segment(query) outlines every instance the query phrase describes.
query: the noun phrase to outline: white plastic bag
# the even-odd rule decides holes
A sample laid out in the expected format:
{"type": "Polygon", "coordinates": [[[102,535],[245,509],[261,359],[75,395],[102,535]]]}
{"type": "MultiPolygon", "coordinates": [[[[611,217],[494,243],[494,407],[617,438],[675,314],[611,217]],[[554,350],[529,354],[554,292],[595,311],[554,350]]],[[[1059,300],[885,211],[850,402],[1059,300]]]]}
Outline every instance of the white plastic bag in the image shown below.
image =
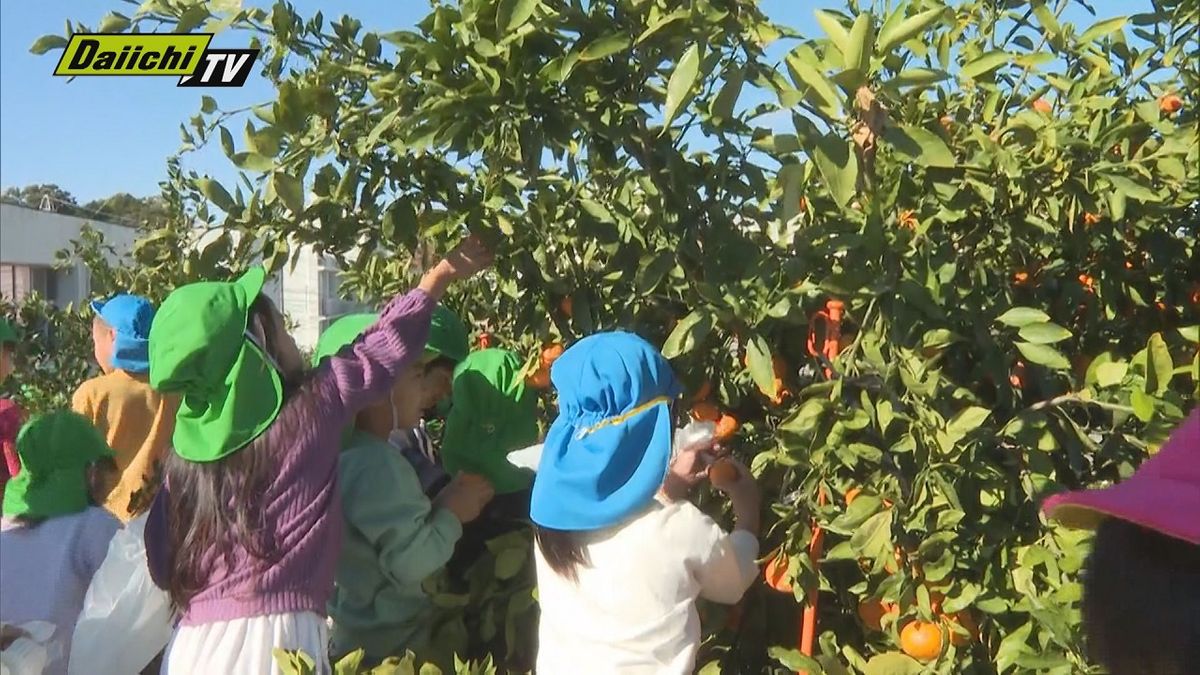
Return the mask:
{"type": "Polygon", "coordinates": [[[91,581],[71,644],[68,674],[121,673],[139,673],[165,648],[174,630],[174,621],[167,592],[157,587],[150,577],[143,537],[146,519],[144,514],[129,523],[114,536],[102,564],[91,581]]]}
{"type": "Polygon", "coordinates": [[[40,620],[18,625],[6,624],[6,628],[16,628],[22,635],[0,652],[0,675],[41,675],[47,666],[61,656],[62,648],[59,639],[51,639],[56,629],[52,624],[40,620]]]}

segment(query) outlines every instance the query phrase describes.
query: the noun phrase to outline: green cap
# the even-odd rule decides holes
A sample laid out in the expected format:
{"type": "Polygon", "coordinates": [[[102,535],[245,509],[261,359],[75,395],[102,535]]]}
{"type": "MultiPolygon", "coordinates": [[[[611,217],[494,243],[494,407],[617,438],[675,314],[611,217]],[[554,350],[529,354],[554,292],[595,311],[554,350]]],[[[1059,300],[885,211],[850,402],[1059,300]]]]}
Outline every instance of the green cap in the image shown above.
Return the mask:
{"type": "Polygon", "coordinates": [[[4,317],[0,317],[0,345],[19,342],[19,336],[15,328],[9,320],[4,317]]]}
{"type": "Polygon", "coordinates": [[[317,341],[312,359],[314,366],[318,365],[320,361],[339,352],[342,348],[351,344],[371,325],[378,321],[379,315],[371,313],[361,313],[345,315],[331,323],[319,337],[317,341]]]}
{"type": "Polygon", "coordinates": [[[456,363],[461,363],[467,358],[469,351],[469,341],[467,327],[454,312],[439,304],[432,313],[430,332],[425,351],[447,358],[456,363]]]}
{"type": "Polygon", "coordinates": [[[453,385],[452,406],[446,424],[441,453],[445,469],[452,474],[461,471],[482,474],[491,482],[498,494],[512,493],[530,487],[532,474],[509,464],[507,453],[537,442],[539,432],[537,422],[537,400],[534,392],[526,387],[522,372],[523,362],[516,354],[502,349],[486,349],[471,353],[456,369],[453,385]]]}
{"type": "Polygon", "coordinates": [[[104,457],[113,457],[113,452],[89,419],[70,411],[58,411],[33,418],[19,432],[16,445],[21,464],[21,471],[9,481],[5,488],[2,510],[4,517],[22,516],[46,518],[77,513],[88,507],[89,499],[86,470],[89,464],[104,457]]]}
{"type": "Polygon", "coordinates": [[[177,455],[195,462],[216,461],[244,447],[266,430],[278,416],[284,398],[281,376],[268,357],[251,341],[246,330],[251,307],[265,283],[265,269],[255,266],[235,282],[200,282],[178,288],[167,297],[155,316],[149,336],[150,385],[158,391],[182,395],[172,440],[177,455]]]}
{"type": "MultiPolygon", "coordinates": [[[[433,311],[428,341],[425,346],[425,357],[443,356],[457,363],[462,362],[467,356],[469,349],[467,329],[461,320],[450,310],[439,304],[433,311]]],[[[334,355],[344,347],[350,345],[370,326],[378,320],[379,315],[372,313],[344,315],[329,325],[319,338],[313,356],[313,366],[319,364],[325,357],[334,355]]]]}

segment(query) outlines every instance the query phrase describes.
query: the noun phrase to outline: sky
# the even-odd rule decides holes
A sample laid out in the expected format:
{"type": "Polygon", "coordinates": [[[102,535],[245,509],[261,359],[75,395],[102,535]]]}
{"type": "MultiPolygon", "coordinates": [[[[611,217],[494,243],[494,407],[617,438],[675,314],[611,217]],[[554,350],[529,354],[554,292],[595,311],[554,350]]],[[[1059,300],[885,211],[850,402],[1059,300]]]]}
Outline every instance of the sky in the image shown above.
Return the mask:
{"type": "MultiPolygon", "coordinates": [[[[63,34],[67,17],[95,27],[109,10],[130,14],[135,7],[117,0],[6,0],[0,3],[0,187],[21,186],[37,183],[54,183],[72,193],[81,203],[120,192],[143,196],[158,194],[158,183],[165,175],[165,160],[180,147],[179,125],[199,111],[201,95],[212,95],[224,110],[273,99],[270,84],[255,73],[243,88],[177,88],[172,77],[82,77],[71,81],[51,75],[61,52],[55,51],[37,57],[28,48],[41,34],[63,34]]],[[[329,20],[346,13],[363,21],[364,29],[380,32],[410,28],[428,12],[428,3],[418,0],[292,0],[297,12],[306,17],[321,9],[329,20]]],[[[775,21],[795,28],[805,35],[818,34],[813,9],[845,6],[840,2],[805,0],[760,0],[760,7],[775,21]]],[[[187,155],[184,166],[227,182],[236,174],[231,164],[216,148],[187,155]]],[[[1149,0],[1092,0],[1100,17],[1135,11],[1149,5],[1149,0]]],[[[245,47],[246,33],[219,35],[213,46],[245,47]]],[[[270,1],[247,0],[246,5],[270,6],[270,1]]],[[[1093,20],[1084,14],[1078,22],[1086,26],[1093,20]]]]}

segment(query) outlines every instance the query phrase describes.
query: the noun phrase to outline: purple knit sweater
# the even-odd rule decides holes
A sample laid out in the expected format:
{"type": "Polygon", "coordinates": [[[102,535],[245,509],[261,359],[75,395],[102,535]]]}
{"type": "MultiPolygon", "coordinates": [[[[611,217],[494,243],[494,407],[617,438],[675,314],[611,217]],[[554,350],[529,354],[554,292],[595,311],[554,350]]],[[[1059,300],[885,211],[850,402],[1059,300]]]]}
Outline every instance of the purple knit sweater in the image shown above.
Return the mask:
{"type": "MultiPolygon", "coordinates": [[[[423,353],[435,301],[419,288],[393,300],[382,313],[380,319],[350,348],[329,359],[317,370],[303,392],[289,399],[274,424],[265,432],[268,447],[278,465],[263,501],[265,524],[273,531],[280,560],[267,568],[238,545],[232,570],[216,555],[207,556],[206,565],[211,570],[206,587],[194,597],[181,620],[184,626],[258,616],[309,611],[324,615],[333,587],[337,558],[341,545],[343,517],[335,479],[341,433],[358,411],[385,396],[402,370],[423,353]]],[[[151,576],[160,587],[167,587],[167,489],[164,485],[148,514],[145,539],[151,576]]]]}

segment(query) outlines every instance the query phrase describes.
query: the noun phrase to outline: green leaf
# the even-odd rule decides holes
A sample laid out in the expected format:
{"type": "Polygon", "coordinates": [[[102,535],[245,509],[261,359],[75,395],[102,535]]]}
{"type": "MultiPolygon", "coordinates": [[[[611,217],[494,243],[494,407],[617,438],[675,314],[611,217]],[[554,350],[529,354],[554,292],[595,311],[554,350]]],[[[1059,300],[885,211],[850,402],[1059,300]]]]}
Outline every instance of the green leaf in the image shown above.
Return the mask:
{"type": "Polygon", "coordinates": [[[1024,342],[1017,342],[1016,345],[1019,351],[1031,362],[1046,366],[1056,370],[1069,370],[1071,366],[1069,362],[1063,354],[1056,349],[1047,345],[1024,342]]]}
{"type": "Polygon", "coordinates": [[[1147,345],[1147,362],[1146,393],[1161,396],[1168,388],[1173,375],[1174,366],[1169,350],[1160,333],[1154,333],[1149,339],[1147,345]]]}
{"type": "Polygon", "coordinates": [[[1020,658],[1028,652],[1028,639],[1033,627],[1033,622],[1029,621],[1020,627],[1010,632],[1001,641],[995,657],[998,672],[1004,672],[1020,658]]]}
{"type": "Polygon", "coordinates": [[[209,18],[210,14],[207,8],[201,3],[190,7],[180,16],[173,29],[173,32],[179,34],[189,33],[207,19],[209,18]]]}
{"type": "MultiPolygon", "coordinates": [[[[890,21],[884,26],[879,35],[876,48],[878,54],[885,55],[895,47],[913,38],[922,33],[939,20],[945,13],[945,7],[939,7],[934,9],[926,10],[895,24],[890,21]]],[[[897,12],[903,11],[902,7],[897,12]]]]}
{"type": "Polygon", "coordinates": [[[231,158],[235,165],[242,169],[258,172],[264,172],[271,171],[275,165],[273,159],[257,153],[251,152],[241,152],[236,154],[231,158]]]}
{"type": "Polygon", "coordinates": [[[1192,343],[1200,343],[1200,325],[1195,325],[1191,326],[1186,326],[1178,328],[1178,332],[1180,336],[1192,343]]]}
{"type": "Polygon", "coordinates": [[[1044,0],[1034,0],[1034,4],[1033,11],[1043,29],[1050,35],[1057,36],[1061,34],[1061,27],[1053,11],[1049,8],[1044,0]]]}
{"type": "Polygon", "coordinates": [[[1108,174],[1101,174],[1111,185],[1114,191],[1121,193],[1126,197],[1135,199],[1139,201],[1154,203],[1162,201],[1160,195],[1150,189],[1143,184],[1123,176],[1108,174]]]}
{"type": "Polygon", "coordinates": [[[226,127],[220,125],[219,130],[220,141],[224,154],[228,157],[232,158],[236,152],[232,135],[226,127]]]}
{"type": "Polygon", "coordinates": [[[1128,371],[1128,363],[1122,361],[1120,362],[1107,362],[1097,367],[1096,376],[1098,385],[1103,388],[1111,387],[1120,383],[1123,381],[1128,371]]]}
{"type": "Polygon", "coordinates": [[[1040,322],[1047,322],[1050,318],[1046,313],[1040,310],[1028,307],[1018,306],[1010,309],[996,319],[999,322],[1011,327],[1021,327],[1040,322]]]}
{"type": "Polygon", "coordinates": [[[873,558],[878,558],[884,555],[892,555],[891,523],[893,514],[891,509],[879,512],[865,521],[862,526],[853,533],[850,540],[850,545],[864,557],[873,558]]]}
{"type": "Polygon", "coordinates": [[[211,114],[217,110],[217,102],[211,97],[206,95],[202,96],[201,107],[201,111],[206,114],[211,114]]]}
{"type": "Polygon", "coordinates": [[[207,178],[201,178],[196,181],[197,187],[206,198],[219,208],[226,212],[232,211],[236,206],[235,202],[226,189],[217,181],[207,178]]]}
{"type": "Polygon", "coordinates": [[[848,143],[834,134],[827,134],[819,137],[817,146],[814,150],[814,157],[819,171],[832,196],[840,207],[845,207],[855,195],[858,170],[857,158],[851,151],[848,143]]]}
{"type": "Polygon", "coordinates": [[[961,77],[966,78],[973,79],[990,72],[1009,62],[1011,56],[1004,51],[996,50],[983,55],[963,66],[959,73],[961,77]]]}
{"type": "Polygon", "coordinates": [[[863,12],[857,16],[849,34],[844,52],[844,69],[852,71],[856,70],[864,76],[869,73],[872,54],[874,25],[873,18],[870,12],[863,12]]]}
{"type": "Polygon", "coordinates": [[[849,40],[849,34],[836,15],[826,10],[816,10],[814,13],[817,21],[821,28],[827,35],[835,48],[844,56],[847,51],[847,47],[849,40]]]}
{"type": "Polygon", "coordinates": [[[977,406],[971,406],[958,413],[947,423],[947,431],[956,442],[979,427],[992,413],[989,409],[977,406]]]}
{"type": "Polygon", "coordinates": [[[391,203],[384,212],[382,220],[382,234],[386,240],[405,247],[411,248],[416,246],[419,230],[419,224],[414,206],[409,199],[401,198],[391,203]]]}
{"type": "Polygon", "coordinates": [[[805,92],[805,97],[829,117],[838,117],[841,113],[841,98],[831,82],[817,68],[802,57],[799,50],[793,50],[786,59],[786,64],[793,82],[797,89],[805,92]]]}
{"type": "Polygon", "coordinates": [[[502,0],[497,8],[496,26],[501,35],[509,33],[525,24],[529,19],[539,4],[539,0],[502,0]]]}
{"type": "Polygon", "coordinates": [[[663,356],[668,359],[672,359],[691,351],[706,337],[713,327],[711,316],[698,310],[694,310],[682,319],[665,341],[662,350],[663,356]]]}
{"type": "Polygon", "coordinates": [[[603,205],[591,199],[581,199],[579,202],[584,211],[597,220],[603,223],[613,224],[616,222],[610,211],[603,205]]]}
{"type": "Polygon", "coordinates": [[[811,675],[820,675],[825,672],[819,662],[795,649],[789,649],[777,646],[768,648],[768,656],[775,660],[789,670],[799,672],[807,671],[811,675]]]}
{"type": "Polygon", "coordinates": [[[744,70],[739,66],[734,66],[725,72],[725,81],[720,91],[711,106],[710,114],[714,117],[726,120],[732,118],[735,105],[740,94],[744,83],[744,70]]]}
{"type": "Polygon", "coordinates": [[[692,44],[685,52],[669,78],[663,124],[664,131],[668,127],[678,113],[680,108],[689,97],[693,86],[696,82],[700,60],[700,54],[698,45],[692,44]]]}
{"type": "Polygon", "coordinates": [[[131,23],[129,18],[119,13],[111,12],[101,20],[97,29],[97,33],[119,33],[125,31],[130,27],[131,23]]]}
{"type": "Polygon", "coordinates": [[[771,352],[765,340],[760,336],[755,336],[749,340],[746,350],[747,365],[753,380],[758,388],[768,396],[772,396],[776,394],[771,352]]]}
{"type": "Polygon", "coordinates": [[[888,652],[871,657],[863,670],[864,675],[916,675],[924,671],[921,663],[901,652],[888,652]]]}
{"type": "Polygon", "coordinates": [[[1019,336],[1026,341],[1037,344],[1053,344],[1072,337],[1072,333],[1063,327],[1051,322],[1038,322],[1023,326],[1019,332],[1019,336]]]}
{"type": "Polygon", "coordinates": [[[920,127],[901,125],[889,125],[884,132],[884,138],[899,153],[924,166],[951,168],[957,164],[955,158],[949,147],[941,137],[920,127]]]}
{"type": "Polygon", "coordinates": [[[58,35],[48,34],[40,37],[31,45],[30,52],[36,55],[41,55],[53,49],[63,49],[68,43],[67,39],[58,35]]]}
{"type": "Polygon", "coordinates": [[[1147,394],[1140,390],[1136,389],[1131,392],[1130,401],[1132,407],[1137,418],[1143,422],[1149,422],[1153,418],[1154,410],[1154,400],[1147,394]]]}
{"type": "Polygon", "coordinates": [[[303,181],[295,176],[281,171],[277,171],[272,174],[272,185],[276,194],[287,208],[294,214],[298,216],[304,211],[304,204],[303,181]]]}
{"type": "Polygon", "coordinates": [[[608,34],[593,41],[580,53],[579,61],[588,62],[601,59],[623,51],[629,47],[630,41],[627,36],[618,34],[608,34]]]}
{"type": "Polygon", "coordinates": [[[1078,39],[1079,43],[1084,44],[1108,35],[1123,28],[1128,21],[1128,17],[1115,17],[1108,19],[1102,20],[1094,24],[1081,34],[1078,39]]]}
{"type": "Polygon", "coordinates": [[[334,666],[334,675],[358,675],[366,652],[362,649],[357,649],[340,659],[334,666]]]}

